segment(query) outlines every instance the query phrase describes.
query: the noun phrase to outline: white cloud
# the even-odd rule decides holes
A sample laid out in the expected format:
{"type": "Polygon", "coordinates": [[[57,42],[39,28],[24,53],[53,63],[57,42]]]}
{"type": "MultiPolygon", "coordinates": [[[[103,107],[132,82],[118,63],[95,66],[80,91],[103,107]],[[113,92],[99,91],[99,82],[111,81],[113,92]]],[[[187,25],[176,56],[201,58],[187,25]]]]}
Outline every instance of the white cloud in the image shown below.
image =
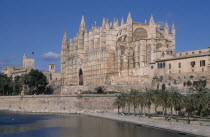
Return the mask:
{"type": "Polygon", "coordinates": [[[60,54],[56,53],[49,51],[51,52],[48,52],[42,55],[42,59],[45,60],[49,61],[58,60],[60,59],[60,54]]]}

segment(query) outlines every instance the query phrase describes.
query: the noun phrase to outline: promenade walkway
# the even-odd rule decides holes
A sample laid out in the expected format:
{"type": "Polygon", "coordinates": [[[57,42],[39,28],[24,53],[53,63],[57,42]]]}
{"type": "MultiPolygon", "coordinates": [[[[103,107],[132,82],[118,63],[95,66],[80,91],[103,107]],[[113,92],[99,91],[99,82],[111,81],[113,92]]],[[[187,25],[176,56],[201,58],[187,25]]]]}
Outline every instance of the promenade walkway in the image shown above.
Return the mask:
{"type": "Polygon", "coordinates": [[[152,127],[169,130],[178,132],[183,133],[185,133],[197,135],[201,136],[210,137],[210,126],[203,126],[190,124],[186,124],[177,122],[171,122],[171,123],[167,121],[163,120],[159,120],[146,118],[140,118],[137,116],[129,116],[119,115],[115,113],[84,113],[84,114],[97,117],[103,118],[120,121],[125,122],[133,123],[135,124],[147,126],[152,127]]]}

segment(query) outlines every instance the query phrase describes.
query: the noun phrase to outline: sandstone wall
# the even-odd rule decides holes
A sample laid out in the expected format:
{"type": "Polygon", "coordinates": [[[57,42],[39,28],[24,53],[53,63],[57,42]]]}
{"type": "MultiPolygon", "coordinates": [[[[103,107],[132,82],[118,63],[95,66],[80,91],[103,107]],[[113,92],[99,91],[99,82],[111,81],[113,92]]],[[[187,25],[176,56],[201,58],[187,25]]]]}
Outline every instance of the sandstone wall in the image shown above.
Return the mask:
{"type": "Polygon", "coordinates": [[[14,111],[35,112],[47,112],[72,113],[93,112],[106,112],[106,111],[110,112],[114,110],[114,108],[113,103],[116,97],[113,95],[83,95],[59,96],[51,95],[49,96],[43,95],[41,96],[4,96],[0,97],[0,109],[14,111]]]}
{"type": "Polygon", "coordinates": [[[90,91],[94,92],[96,87],[103,86],[105,89],[105,91],[109,91],[122,92],[128,92],[132,89],[136,89],[142,91],[148,86],[146,85],[134,84],[136,85],[96,85],[80,86],[61,86],[61,94],[64,95],[79,93],[81,93],[85,91],[90,91]]]}

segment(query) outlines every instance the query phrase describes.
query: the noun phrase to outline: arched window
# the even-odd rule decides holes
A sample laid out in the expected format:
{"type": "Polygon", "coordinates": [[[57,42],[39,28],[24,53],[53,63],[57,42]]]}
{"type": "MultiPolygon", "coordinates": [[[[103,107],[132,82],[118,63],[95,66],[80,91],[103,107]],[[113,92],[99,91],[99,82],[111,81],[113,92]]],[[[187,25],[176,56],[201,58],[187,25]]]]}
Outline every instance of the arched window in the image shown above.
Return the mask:
{"type": "Polygon", "coordinates": [[[81,68],[79,70],[79,85],[83,85],[83,72],[81,68]]]}
{"type": "Polygon", "coordinates": [[[150,64],[151,62],[151,45],[148,45],[147,48],[147,63],[150,64]]]}
{"type": "Polygon", "coordinates": [[[143,28],[137,28],[134,32],[134,38],[136,41],[147,38],[147,33],[145,29],[143,28]]]}
{"type": "Polygon", "coordinates": [[[171,69],[171,62],[169,65],[169,69],[171,69]]]}

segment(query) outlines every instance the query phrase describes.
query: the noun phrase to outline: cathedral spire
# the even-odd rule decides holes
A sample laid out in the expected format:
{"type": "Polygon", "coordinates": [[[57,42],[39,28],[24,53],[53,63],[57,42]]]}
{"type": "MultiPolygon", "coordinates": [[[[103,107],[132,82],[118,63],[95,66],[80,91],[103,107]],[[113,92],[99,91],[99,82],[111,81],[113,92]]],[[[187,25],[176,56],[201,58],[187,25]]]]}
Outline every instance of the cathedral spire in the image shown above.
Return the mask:
{"type": "Polygon", "coordinates": [[[82,17],[80,27],[80,32],[85,32],[86,30],[86,25],[85,20],[83,15],[82,17]]]}
{"type": "Polygon", "coordinates": [[[64,43],[68,43],[67,33],[65,32],[64,31],[63,42],[64,43]]]}
{"type": "Polygon", "coordinates": [[[25,60],[27,57],[26,58],[26,53],[24,51],[23,60],[23,67],[25,67],[25,60]]]}
{"type": "Polygon", "coordinates": [[[129,13],[127,19],[127,23],[130,23],[128,24],[132,23],[132,18],[130,12],[129,13]]]}
{"type": "Polygon", "coordinates": [[[168,34],[169,30],[168,23],[167,21],[164,28],[166,34],[167,32],[168,34]]]}
{"type": "Polygon", "coordinates": [[[109,22],[107,18],[105,24],[106,29],[109,29],[109,22]]]}
{"type": "Polygon", "coordinates": [[[118,21],[115,17],[114,22],[114,27],[118,27],[118,21]]]}
{"type": "Polygon", "coordinates": [[[105,28],[106,22],[104,17],[102,23],[102,28],[105,28]]]}
{"type": "Polygon", "coordinates": [[[114,23],[110,22],[109,27],[112,28],[113,26],[113,24],[114,23]]]}
{"type": "Polygon", "coordinates": [[[151,14],[150,23],[148,24],[152,25],[155,25],[155,22],[153,16],[151,14]]]}
{"type": "Polygon", "coordinates": [[[64,49],[68,48],[68,40],[66,32],[64,32],[64,34],[62,44],[62,49],[64,49]]]}
{"type": "Polygon", "coordinates": [[[122,17],[121,21],[121,25],[125,24],[124,23],[124,18],[122,17]]]}
{"type": "Polygon", "coordinates": [[[174,23],[173,22],[172,28],[172,32],[174,35],[176,31],[174,23]]]}

